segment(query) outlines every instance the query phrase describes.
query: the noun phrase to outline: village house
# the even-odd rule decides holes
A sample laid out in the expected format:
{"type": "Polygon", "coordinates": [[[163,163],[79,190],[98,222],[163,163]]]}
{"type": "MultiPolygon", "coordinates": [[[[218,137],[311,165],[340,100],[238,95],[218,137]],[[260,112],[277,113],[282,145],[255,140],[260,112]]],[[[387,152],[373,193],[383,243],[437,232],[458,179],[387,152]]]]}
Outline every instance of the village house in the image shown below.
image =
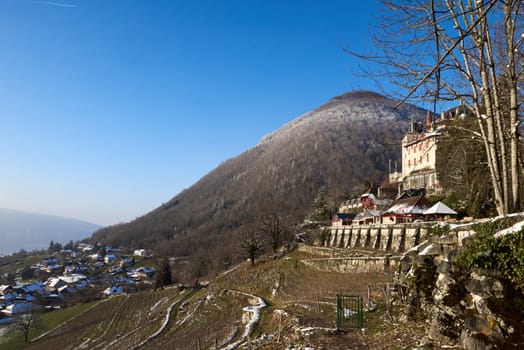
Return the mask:
{"type": "Polygon", "coordinates": [[[47,257],[42,260],[42,264],[45,266],[48,266],[56,264],[58,262],[56,257],[52,256],[51,257],[47,257]]]}
{"type": "Polygon", "coordinates": [[[39,281],[22,285],[13,286],[5,285],[0,286],[0,307],[2,316],[7,317],[11,317],[21,313],[31,311],[35,306],[33,302],[38,295],[38,299],[39,299],[46,294],[45,288],[43,282],[39,281]]]}
{"type": "Polygon", "coordinates": [[[155,275],[156,271],[154,268],[150,267],[139,267],[139,268],[132,270],[129,274],[129,275],[132,279],[151,278],[155,275]]]}
{"type": "Polygon", "coordinates": [[[109,287],[102,292],[103,294],[107,296],[118,295],[123,293],[123,287],[118,285],[114,285],[110,287],[109,287]]]}
{"type": "Polygon", "coordinates": [[[87,266],[76,264],[72,264],[67,266],[66,266],[64,270],[64,275],[69,274],[76,274],[74,273],[81,274],[86,274],[90,272],[90,270],[87,266]]]}
{"type": "Polygon", "coordinates": [[[60,296],[67,292],[69,294],[73,293],[80,289],[87,287],[90,281],[85,275],[77,274],[72,274],[72,275],[52,277],[48,278],[44,283],[47,290],[48,294],[56,294],[60,296]]]}
{"type": "Polygon", "coordinates": [[[134,258],[126,257],[122,257],[119,264],[121,268],[122,267],[127,267],[135,264],[135,259],[134,258]]]}
{"type": "Polygon", "coordinates": [[[0,309],[4,308],[8,305],[12,304],[16,297],[17,296],[12,286],[8,285],[0,285],[0,309]]]}
{"type": "Polygon", "coordinates": [[[340,226],[351,225],[353,219],[355,218],[356,214],[349,213],[345,213],[337,212],[333,217],[331,221],[331,226],[340,226]]]}
{"type": "Polygon", "coordinates": [[[144,257],[152,255],[145,249],[138,249],[134,250],[134,256],[139,256],[144,257]]]}
{"type": "Polygon", "coordinates": [[[424,212],[432,206],[431,202],[426,197],[426,192],[424,188],[420,189],[413,189],[405,191],[393,202],[391,207],[384,212],[382,216],[383,220],[383,223],[397,223],[412,222],[416,220],[422,221],[424,218],[424,212]]]}
{"type": "Polygon", "coordinates": [[[353,224],[361,225],[370,224],[380,224],[382,221],[382,213],[385,208],[391,203],[391,199],[387,198],[378,198],[377,195],[378,188],[372,185],[365,193],[360,196],[361,207],[361,212],[357,214],[353,220],[353,224]]]}
{"type": "Polygon", "coordinates": [[[126,289],[130,290],[136,285],[136,281],[130,278],[128,278],[122,275],[117,275],[119,276],[115,276],[112,280],[112,285],[118,285],[127,287],[126,289]]]}
{"type": "Polygon", "coordinates": [[[27,313],[34,309],[38,308],[38,306],[31,302],[26,301],[24,302],[19,302],[11,304],[5,307],[1,312],[5,317],[11,317],[25,313],[27,313]]]}
{"type": "Polygon", "coordinates": [[[102,255],[98,253],[93,253],[95,254],[92,254],[88,256],[90,260],[95,262],[98,261],[102,261],[103,259],[102,255]]]}
{"type": "Polygon", "coordinates": [[[61,294],[67,290],[68,286],[66,282],[57,277],[50,277],[44,283],[48,292],[48,293],[61,294]]]}
{"type": "Polygon", "coordinates": [[[66,275],[57,277],[66,283],[71,287],[73,287],[77,289],[82,289],[89,285],[90,280],[87,276],[80,274],[73,274],[69,275],[66,275]]]}
{"type": "Polygon", "coordinates": [[[94,246],[90,244],[85,243],[81,243],[79,244],[78,245],[78,250],[82,251],[83,252],[88,252],[93,250],[94,248],[94,246]]]}
{"type": "Polygon", "coordinates": [[[63,266],[62,265],[52,264],[53,265],[48,265],[45,267],[45,271],[49,273],[56,273],[60,271],[58,270],[61,270],[63,266]]]}
{"type": "Polygon", "coordinates": [[[116,258],[115,255],[111,254],[107,254],[104,258],[104,262],[107,264],[109,264],[113,262],[116,258]]]}
{"type": "Polygon", "coordinates": [[[361,207],[361,203],[359,198],[351,198],[353,199],[348,199],[343,202],[339,207],[338,212],[343,213],[355,213],[359,211],[361,207]]]}

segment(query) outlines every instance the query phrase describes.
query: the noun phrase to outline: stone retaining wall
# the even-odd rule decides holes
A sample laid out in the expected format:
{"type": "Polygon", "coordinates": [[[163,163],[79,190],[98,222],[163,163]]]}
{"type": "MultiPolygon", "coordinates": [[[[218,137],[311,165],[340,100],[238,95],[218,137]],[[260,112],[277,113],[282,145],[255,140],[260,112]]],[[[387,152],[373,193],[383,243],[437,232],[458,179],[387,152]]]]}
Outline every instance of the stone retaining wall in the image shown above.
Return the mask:
{"type": "Polygon", "coordinates": [[[304,259],[300,261],[307,265],[322,271],[332,271],[346,273],[380,272],[395,271],[398,267],[399,261],[399,257],[392,257],[387,256],[383,257],[360,257],[338,258],[324,258],[304,259]]]}
{"type": "Polygon", "coordinates": [[[325,246],[335,248],[368,248],[382,250],[388,252],[403,252],[412,248],[428,238],[430,230],[431,224],[392,224],[388,225],[376,225],[334,226],[326,228],[328,235],[325,241],[325,246]]]}

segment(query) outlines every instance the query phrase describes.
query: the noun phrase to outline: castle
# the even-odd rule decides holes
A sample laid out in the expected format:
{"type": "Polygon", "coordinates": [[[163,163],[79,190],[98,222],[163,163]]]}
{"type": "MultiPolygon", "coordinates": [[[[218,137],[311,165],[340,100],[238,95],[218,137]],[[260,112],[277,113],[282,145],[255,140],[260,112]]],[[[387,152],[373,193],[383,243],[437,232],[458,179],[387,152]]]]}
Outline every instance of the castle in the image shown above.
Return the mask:
{"type": "Polygon", "coordinates": [[[425,188],[428,193],[439,193],[442,189],[438,180],[436,168],[436,158],[438,141],[444,126],[439,126],[435,127],[429,110],[426,117],[425,129],[421,131],[419,126],[417,126],[412,119],[410,131],[402,138],[402,171],[401,180],[403,189],[425,188]]]}
{"type": "MultiPolygon", "coordinates": [[[[457,214],[451,209],[439,202],[433,208],[431,202],[426,198],[426,194],[440,194],[443,190],[438,178],[436,163],[438,151],[438,144],[445,127],[444,123],[435,123],[430,112],[428,110],[424,125],[411,121],[410,129],[402,139],[401,143],[402,153],[402,172],[397,171],[395,163],[395,171],[391,172],[391,163],[388,178],[377,188],[372,186],[358,199],[348,200],[340,206],[339,211],[332,220],[332,226],[336,226],[372,224],[391,224],[411,222],[421,220],[438,220],[450,215],[457,214]],[[347,213],[355,213],[350,221],[347,213]]],[[[444,121],[444,113],[440,121],[444,121]]]]}

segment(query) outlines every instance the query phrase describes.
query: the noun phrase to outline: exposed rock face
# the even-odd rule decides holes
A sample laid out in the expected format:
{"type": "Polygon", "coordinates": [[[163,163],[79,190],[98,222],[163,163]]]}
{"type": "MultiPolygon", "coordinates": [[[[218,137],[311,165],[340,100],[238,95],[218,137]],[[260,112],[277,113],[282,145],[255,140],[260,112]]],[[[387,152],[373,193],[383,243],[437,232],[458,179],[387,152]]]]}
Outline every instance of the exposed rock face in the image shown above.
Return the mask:
{"type": "Polygon", "coordinates": [[[506,297],[516,292],[506,285],[491,271],[462,271],[455,263],[456,250],[450,250],[450,245],[457,242],[456,234],[452,234],[432,243],[424,243],[426,249],[420,249],[416,255],[411,251],[402,258],[402,270],[407,271],[406,276],[408,283],[408,316],[416,319],[427,320],[427,336],[431,342],[439,346],[459,346],[469,350],[504,348],[520,348],[515,337],[518,333],[524,331],[522,322],[514,317],[506,304],[512,302],[506,297]]]}

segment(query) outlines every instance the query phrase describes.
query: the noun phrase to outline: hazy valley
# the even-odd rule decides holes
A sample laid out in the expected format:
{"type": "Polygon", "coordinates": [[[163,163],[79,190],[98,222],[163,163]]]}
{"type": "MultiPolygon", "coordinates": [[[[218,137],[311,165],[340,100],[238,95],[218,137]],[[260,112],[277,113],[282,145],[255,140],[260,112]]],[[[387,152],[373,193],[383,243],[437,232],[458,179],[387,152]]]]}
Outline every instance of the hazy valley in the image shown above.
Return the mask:
{"type": "Polygon", "coordinates": [[[23,249],[27,251],[47,249],[51,241],[58,243],[65,244],[71,240],[76,241],[90,237],[100,226],[94,224],[79,220],[49,215],[30,213],[6,209],[0,209],[0,250],[0,254],[7,255],[23,249]]]}

